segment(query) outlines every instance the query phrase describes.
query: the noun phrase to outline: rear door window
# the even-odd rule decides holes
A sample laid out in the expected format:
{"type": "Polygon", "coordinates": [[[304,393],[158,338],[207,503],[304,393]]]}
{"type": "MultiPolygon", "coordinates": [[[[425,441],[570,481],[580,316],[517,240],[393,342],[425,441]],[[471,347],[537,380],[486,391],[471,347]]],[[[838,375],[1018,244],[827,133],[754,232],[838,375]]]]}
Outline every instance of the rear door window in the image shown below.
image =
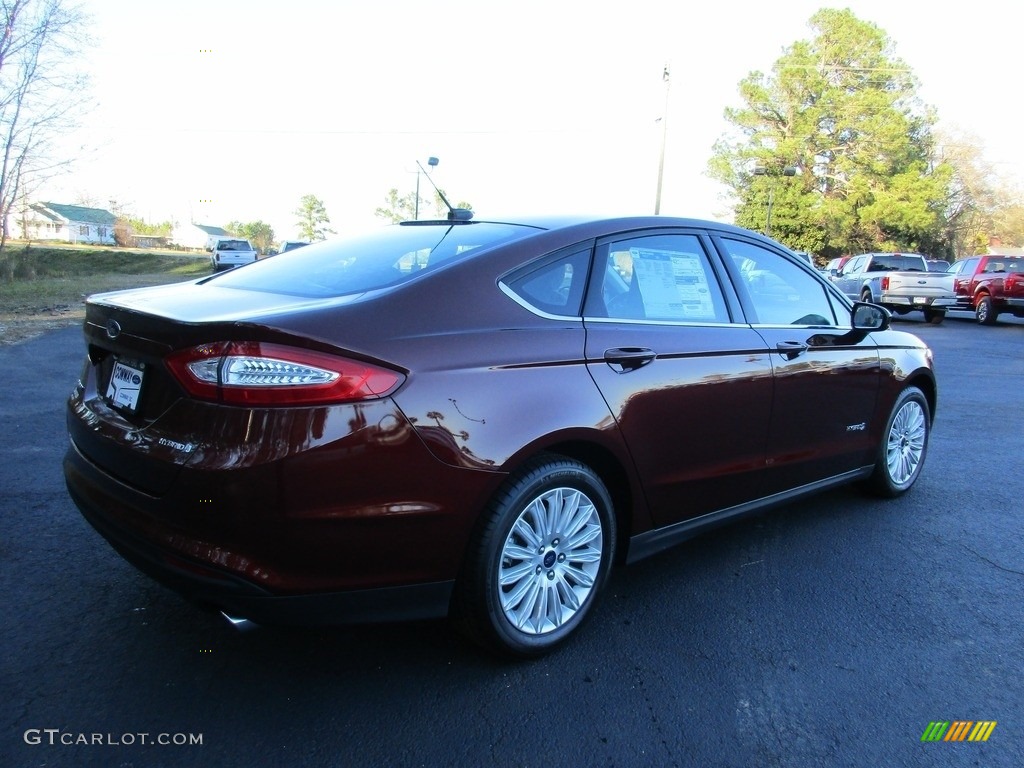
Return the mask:
{"type": "Polygon", "coordinates": [[[585,312],[586,316],[625,320],[688,323],[729,323],[729,317],[720,285],[699,237],[674,233],[623,238],[602,244],[597,249],[595,278],[585,312]]]}

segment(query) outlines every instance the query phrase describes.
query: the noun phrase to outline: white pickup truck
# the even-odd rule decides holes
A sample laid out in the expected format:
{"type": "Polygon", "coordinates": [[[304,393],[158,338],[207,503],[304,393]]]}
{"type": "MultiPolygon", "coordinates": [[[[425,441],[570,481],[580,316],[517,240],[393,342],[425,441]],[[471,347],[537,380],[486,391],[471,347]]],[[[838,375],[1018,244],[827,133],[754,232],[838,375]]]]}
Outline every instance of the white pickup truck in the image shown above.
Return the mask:
{"type": "Polygon", "coordinates": [[[210,248],[211,254],[211,263],[214,271],[216,272],[251,263],[257,260],[257,252],[249,241],[245,239],[230,237],[222,237],[215,240],[210,248]]]}
{"type": "Polygon", "coordinates": [[[840,269],[831,271],[828,278],[850,298],[878,304],[899,315],[918,310],[922,311],[927,322],[938,324],[943,321],[947,309],[955,305],[952,276],[942,273],[928,272],[926,258],[920,254],[906,253],[868,253],[853,257],[840,269]]]}

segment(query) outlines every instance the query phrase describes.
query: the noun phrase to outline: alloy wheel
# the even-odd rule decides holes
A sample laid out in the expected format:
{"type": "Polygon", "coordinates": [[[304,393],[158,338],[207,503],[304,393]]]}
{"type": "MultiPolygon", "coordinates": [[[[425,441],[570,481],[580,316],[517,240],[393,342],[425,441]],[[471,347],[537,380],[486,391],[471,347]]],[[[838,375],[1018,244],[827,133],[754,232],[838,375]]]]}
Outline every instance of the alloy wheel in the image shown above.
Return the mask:
{"type": "Polygon", "coordinates": [[[603,540],[602,522],[596,506],[587,495],[575,488],[557,487],[543,493],[528,504],[517,517],[501,549],[497,580],[501,610],[509,623],[521,632],[533,635],[540,635],[556,630],[577,613],[591,596],[601,567],[603,540]]]}

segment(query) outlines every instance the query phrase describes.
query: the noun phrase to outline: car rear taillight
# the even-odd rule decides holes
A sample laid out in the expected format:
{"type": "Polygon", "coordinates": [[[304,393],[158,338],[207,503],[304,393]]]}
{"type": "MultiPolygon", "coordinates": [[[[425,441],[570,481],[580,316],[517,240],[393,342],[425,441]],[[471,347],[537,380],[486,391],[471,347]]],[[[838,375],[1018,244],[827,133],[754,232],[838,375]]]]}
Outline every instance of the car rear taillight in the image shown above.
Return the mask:
{"type": "Polygon", "coordinates": [[[361,361],[283,345],[257,342],[217,342],[175,352],[166,358],[167,367],[189,394],[196,398],[246,406],[308,405],[376,399],[390,394],[405,378],[400,373],[361,361]]]}
{"type": "Polygon", "coordinates": [[[881,279],[881,290],[885,291],[889,289],[889,277],[884,275],[881,279]]]}

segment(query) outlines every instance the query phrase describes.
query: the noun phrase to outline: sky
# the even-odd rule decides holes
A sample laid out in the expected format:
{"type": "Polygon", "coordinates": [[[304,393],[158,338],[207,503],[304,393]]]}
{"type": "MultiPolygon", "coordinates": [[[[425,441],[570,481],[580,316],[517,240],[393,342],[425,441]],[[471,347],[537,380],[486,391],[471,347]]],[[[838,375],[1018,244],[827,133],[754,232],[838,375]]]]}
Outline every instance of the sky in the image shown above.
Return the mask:
{"type": "Polygon", "coordinates": [[[723,110],[740,105],[737,84],[753,70],[768,71],[787,46],[812,36],[807,21],[822,7],[846,8],[885,31],[921,83],[919,97],[938,111],[940,129],[980,147],[983,156],[1011,185],[1024,186],[1019,133],[1024,111],[1019,94],[1021,24],[1024,8],[1017,3],[976,0],[953,11],[919,0],[855,0],[831,5],[820,0],[725,0],[713,3],[498,0],[409,2],[356,0],[83,0],[91,43],[80,66],[91,77],[93,104],[67,142],[81,159],[39,194],[50,202],[115,201],[150,222],[169,220],[221,225],[233,220],[269,222],[280,240],[297,238],[296,210],[303,195],[314,194],[324,202],[334,230],[343,234],[382,224],[373,214],[392,187],[409,194],[417,184],[417,164],[438,157],[432,176],[454,202],[469,201],[481,219],[535,213],[653,214],[660,148],[666,140],[661,213],[730,222],[725,189],[705,175],[713,143],[728,130],[723,110]]]}

